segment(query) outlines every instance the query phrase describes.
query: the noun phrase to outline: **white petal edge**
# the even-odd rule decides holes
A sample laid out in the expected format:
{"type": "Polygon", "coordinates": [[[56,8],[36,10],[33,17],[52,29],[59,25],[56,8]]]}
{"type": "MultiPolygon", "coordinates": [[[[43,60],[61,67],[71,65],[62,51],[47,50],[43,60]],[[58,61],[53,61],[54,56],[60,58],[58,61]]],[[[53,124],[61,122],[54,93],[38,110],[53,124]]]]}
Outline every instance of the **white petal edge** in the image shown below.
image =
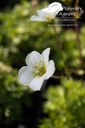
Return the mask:
{"type": "Polygon", "coordinates": [[[39,91],[41,88],[45,79],[45,75],[41,76],[43,77],[35,77],[34,80],[33,79],[31,83],[29,83],[29,87],[33,90],[35,91],[39,91]]]}
{"type": "Polygon", "coordinates": [[[33,79],[32,73],[31,75],[32,69],[30,68],[27,67],[29,66],[24,66],[19,70],[18,75],[18,79],[20,82],[21,83],[24,85],[29,85],[29,84],[33,79]]]}
{"type": "Polygon", "coordinates": [[[48,49],[45,49],[42,53],[43,58],[46,65],[47,66],[49,60],[50,48],[46,48],[48,49]]]}
{"type": "Polygon", "coordinates": [[[62,7],[61,3],[57,2],[55,2],[51,3],[48,7],[52,7],[60,5],[59,6],[61,5],[62,7]]]}
{"type": "Polygon", "coordinates": [[[41,17],[34,15],[32,16],[31,16],[30,20],[33,21],[43,21],[45,20],[41,17]]]}
{"type": "Polygon", "coordinates": [[[27,65],[31,66],[31,67],[35,65],[37,63],[43,60],[42,56],[39,52],[33,51],[32,52],[28,54],[25,61],[27,65]]]}
{"type": "Polygon", "coordinates": [[[49,79],[54,73],[55,72],[55,68],[54,61],[52,60],[50,60],[47,67],[47,71],[45,75],[45,79],[49,79]]]}
{"type": "Polygon", "coordinates": [[[52,13],[55,17],[61,10],[62,12],[63,8],[61,4],[62,3],[56,2],[53,3],[48,6],[48,7],[50,11],[50,13],[52,13]]]}
{"type": "Polygon", "coordinates": [[[49,8],[46,7],[46,8],[39,10],[37,10],[37,14],[38,14],[40,18],[41,16],[44,20],[44,18],[49,12],[49,8]]]}

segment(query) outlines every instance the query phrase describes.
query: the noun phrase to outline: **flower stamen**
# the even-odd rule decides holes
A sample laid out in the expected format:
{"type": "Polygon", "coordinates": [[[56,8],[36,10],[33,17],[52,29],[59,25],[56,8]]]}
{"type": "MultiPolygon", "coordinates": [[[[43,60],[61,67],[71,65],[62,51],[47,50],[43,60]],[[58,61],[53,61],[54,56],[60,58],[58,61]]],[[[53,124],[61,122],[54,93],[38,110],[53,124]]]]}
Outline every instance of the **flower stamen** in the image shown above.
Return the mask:
{"type": "Polygon", "coordinates": [[[34,67],[33,75],[36,76],[41,76],[46,73],[46,66],[43,61],[41,64],[41,62],[39,63],[37,63],[34,67]]]}
{"type": "Polygon", "coordinates": [[[49,14],[45,16],[44,20],[49,23],[54,23],[55,19],[55,17],[54,17],[50,14],[49,14]]]}

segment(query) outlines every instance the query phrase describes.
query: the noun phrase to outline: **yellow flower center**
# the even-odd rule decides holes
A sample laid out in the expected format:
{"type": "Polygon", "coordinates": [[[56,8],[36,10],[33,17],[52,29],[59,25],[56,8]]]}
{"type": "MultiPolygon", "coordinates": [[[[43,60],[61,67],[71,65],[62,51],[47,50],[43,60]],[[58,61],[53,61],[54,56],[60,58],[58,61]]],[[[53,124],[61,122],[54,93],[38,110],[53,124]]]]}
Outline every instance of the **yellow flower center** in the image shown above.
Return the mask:
{"type": "Polygon", "coordinates": [[[41,76],[46,73],[46,66],[44,62],[40,61],[41,62],[37,63],[36,64],[33,68],[36,70],[34,71],[33,72],[34,76],[41,76]]]}
{"type": "Polygon", "coordinates": [[[50,14],[48,15],[46,15],[44,19],[46,22],[50,23],[54,23],[55,19],[55,17],[54,17],[50,14]]]}

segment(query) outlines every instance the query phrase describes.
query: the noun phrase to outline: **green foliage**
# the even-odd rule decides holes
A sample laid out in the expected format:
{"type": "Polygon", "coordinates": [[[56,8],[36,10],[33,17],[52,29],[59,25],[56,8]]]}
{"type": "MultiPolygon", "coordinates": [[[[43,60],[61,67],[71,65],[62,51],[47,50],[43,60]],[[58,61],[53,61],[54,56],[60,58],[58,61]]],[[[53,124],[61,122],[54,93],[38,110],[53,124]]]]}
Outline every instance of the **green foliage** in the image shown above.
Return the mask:
{"type": "MultiPolygon", "coordinates": [[[[30,98],[30,94],[33,93],[30,89],[26,86],[21,85],[18,81],[18,71],[24,64],[25,66],[25,61],[26,55],[30,52],[34,50],[36,50],[40,52],[46,48],[49,47],[51,48],[51,54],[50,58],[54,60],[56,68],[57,69],[61,71],[64,69],[64,65],[61,56],[60,52],[57,46],[58,40],[63,43],[62,44],[62,51],[65,62],[65,65],[69,68],[76,69],[80,70],[76,71],[74,75],[78,75],[79,77],[84,75],[85,63],[85,26],[82,26],[80,30],[80,37],[82,52],[82,58],[83,62],[82,66],[82,70],[79,68],[81,68],[81,62],[80,58],[79,51],[76,39],[76,34],[75,30],[71,29],[62,29],[60,26],[56,28],[58,35],[57,41],[54,31],[52,27],[47,25],[46,23],[38,22],[32,22],[30,21],[30,17],[35,14],[36,10],[44,7],[48,4],[45,0],[42,4],[35,7],[29,2],[22,0],[21,4],[17,4],[11,9],[6,9],[5,11],[1,12],[0,13],[0,125],[7,126],[11,125],[15,122],[17,123],[23,120],[23,110],[22,108],[23,104],[27,106],[29,110],[31,108],[32,102],[30,98]]],[[[68,80],[64,79],[58,87],[49,87],[47,92],[46,93],[47,101],[44,106],[44,110],[48,117],[44,119],[40,128],[78,128],[85,126],[85,121],[84,123],[85,115],[85,88],[84,83],[82,86],[81,78],[79,81],[70,79],[68,80]]]]}
{"type": "Polygon", "coordinates": [[[6,126],[10,126],[11,125],[15,122],[17,123],[21,121],[23,118],[23,110],[22,106],[23,104],[29,107],[30,107],[31,103],[30,101],[30,97],[29,93],[30,94],[27,88],[28,87],[25,87],[19,84],[17,78],[17,71],[7,66],[2,64],[3,65],[0,65],[3,70],[2,69],[0,73],[2,72],[4,74],[0,74],[0,121],[0,125],[6,126]],[[27,94],[26,96],[24,95],[27,94]]]}
{"type": "Polygon", "coordinates": [[[46,94],[47,100],[44,105],[44,112],[47,113],[47,118],[44,118],[42,121],[42,123],[39,128],[84,128],[85,126],[85,83],[80,82],[78,79],[78,81],[71,79],[73,78],[69,79],[64,78],[61,83],[62,84],[55,87],[51,86],[50,86],[47,91],[46,94]]]}

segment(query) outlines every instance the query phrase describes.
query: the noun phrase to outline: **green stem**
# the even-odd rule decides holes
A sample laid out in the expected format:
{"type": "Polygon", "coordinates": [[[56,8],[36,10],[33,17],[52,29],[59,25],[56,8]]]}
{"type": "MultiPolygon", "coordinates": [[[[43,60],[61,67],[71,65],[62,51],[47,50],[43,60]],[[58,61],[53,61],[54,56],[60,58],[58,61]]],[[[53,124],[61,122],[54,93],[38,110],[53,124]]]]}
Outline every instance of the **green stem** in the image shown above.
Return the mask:
{"type": "Polygon", "coordinates": [[[55,33],[57,45],[61,55],[62,61],[63,59],[64,67],[65,65],[65,61],[63,55],[62,46],[62,42],[60,42],[58,35],[58,34],[54,25],[53,24],[53,28],[55,33]]]}
{"type": "Polygon", "coordinates": [[[56,30],[55,25],[53,25],[53,27],[56,37],[57,45],[61,55],[61,57],[63,61],[64,66],[66,74],[69,76],[70,76],[70,72],[68,72],[68,70],[66,66],[64,57],[63,56],[62,46],[62,42],[60,42],[58,38],[59,38],[58,35],[57,31],[56,30]]]}
{"type": "Polygon", "coordinates": [[[51,78],[59,79],[63,77],[61,76],[54,76],[54,74],[51,78]]]}
{"type": "MultiPolygon", "coordinates": [[[[78,21],[76,17],[77,14],[78,16],[78,14],[79,13],[77,9],[75,13],[76,14],[75,16],[75,25],[76,37],[78,47],[80,56],[81,63],[81,67],[83,62],[82,59],[82,55],[81,42],[79,36],[79,32],[78,21]]],[[[78,7],[79,0],[76,0],[75,5],[75,7],[78,7]]]]}

